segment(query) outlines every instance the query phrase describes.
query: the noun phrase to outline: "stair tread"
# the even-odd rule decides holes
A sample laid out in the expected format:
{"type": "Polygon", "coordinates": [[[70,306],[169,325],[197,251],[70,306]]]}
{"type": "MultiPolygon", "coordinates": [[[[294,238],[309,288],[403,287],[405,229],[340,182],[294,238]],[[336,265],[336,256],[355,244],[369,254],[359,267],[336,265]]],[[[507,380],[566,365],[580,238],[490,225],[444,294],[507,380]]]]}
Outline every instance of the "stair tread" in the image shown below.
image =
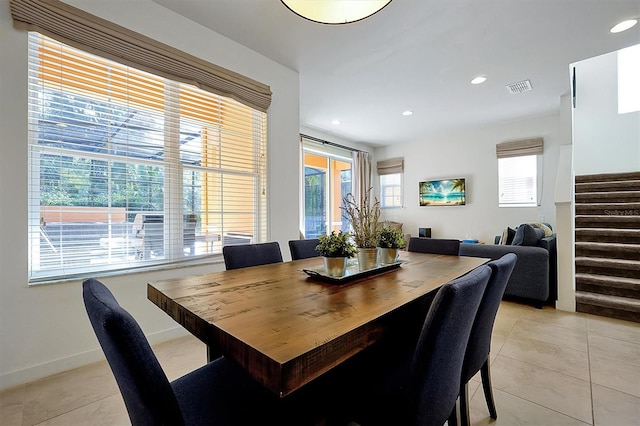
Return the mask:
{"type": "Polygon", "coordinates": [[[591,261],[599,263],[623,263],[631,265],[640,265],[640,260],[619,259],[603,258],[583,256],[577,256],[576,261],[580,260],[581,261],[591,261]]]}
{"type": "Polygon", "coordinates": [[[629,298],[618,296],[606,295],[588,292],[576,291],[576,301],[579,303],[595,304],[597,305],[610,307],[614,306],[619,308],[623,307],[630,308],[635,311],[640,311],[640,299],[629,298]]]}
{"type": "Polygon", "coordinates": [[[640,172],[625,172],[623,173],[608,173],[594,174],[576,175],[575,180],[576,184],[582,183],[595,182],[613,182],[629,180],[636,180],[640,179],[640,172]]]}
{"type": "Polygon", "coordinates": [[[638,244],[626,243],[599,242],[576,242],[575,244],[576,248],[584,248],[593,250],[598,249],[605,251],[615,250],[625,252],[640,252],[640,240],[638,244]]]}
{"type": "Polygon", "coordinates": [[[593,247],[595,248],[600,247],[608,249],[613,249],[613,248],[621,250],[640,250],[640,241],[638,244],[628,243],[601,243],[590,241],[584,241],[582,242],[577,242],[575,246],[588,247],[593,247]]]}
{"type": "Polygon", "coordinates": [[[603,208],[601,207],[625,208],[634,207],[640,207],[640,202],[636,201],[623,202],[623,201],[616,202],[598,203],[588,203],[578,201],[575,203],[576,207],[585,207],[590,206],[603,208]]]}
{"type": "Polygon", "coordinates": [[[616,277],[612,276],[602,275],[583,273],[575,273],[576,280],[586,281],[586,283],[603,283],[601,284],[617,287],[631,287],[636,286],[640,287],[640,279],[623,277],[616,277]]]}
{"type": "Polygon", "coordinates": [[[632,235],[637,234],[640,238],[640,229],[629,229],[621,228],[623,229],[609,228],[576,228],[576,232],[593,233],[606,233],[624,235],[632,235]]]}
{"type": "Polygon", "coordinates": [[[640,190],[636,189],[628,189],[622,190],[610,189],[600,191],[596,190],[588,191],[576,191],[576,195],[580,195],[583,198],[589,195],[600,196],[606,194],[610,194],[612,197],[628,195],[636,195],[640,194],[640,190]]]}
{"type": "Polygon", "coordinates": [[[582,214],[580,215],[575,215],[576,219],[582,218],[589,219],[603,219],[619,221],[635,221],[640,220],[640,215],[588,215],[582,214]]]}

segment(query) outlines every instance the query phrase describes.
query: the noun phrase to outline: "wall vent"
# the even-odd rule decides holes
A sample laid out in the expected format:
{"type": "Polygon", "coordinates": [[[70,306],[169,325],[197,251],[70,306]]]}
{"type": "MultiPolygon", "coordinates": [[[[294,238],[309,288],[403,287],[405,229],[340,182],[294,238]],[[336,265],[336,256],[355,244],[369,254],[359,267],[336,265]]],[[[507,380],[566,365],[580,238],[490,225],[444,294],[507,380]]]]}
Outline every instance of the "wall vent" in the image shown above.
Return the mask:
{"type": "Polygon", "coordinates": [[[521,81],[509,84],[506,87],[507,91],[511,94],[516,94],[527,91],[531,91],[533,89],[529,80],[524,80],[522,81],[521,81]]]}

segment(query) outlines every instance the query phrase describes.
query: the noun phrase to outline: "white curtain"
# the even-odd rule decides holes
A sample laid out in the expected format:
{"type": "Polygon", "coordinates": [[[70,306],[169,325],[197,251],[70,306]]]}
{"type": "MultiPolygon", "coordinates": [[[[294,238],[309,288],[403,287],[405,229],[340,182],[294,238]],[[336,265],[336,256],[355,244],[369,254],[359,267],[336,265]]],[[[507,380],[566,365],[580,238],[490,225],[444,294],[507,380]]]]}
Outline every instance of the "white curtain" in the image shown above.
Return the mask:
{"type": "Polygon", "coordinates": [[[353,164],[352,165],[352,193],[357,204],[361,204],[363,196],[372,186],[371,181],[372,167],[371,162],[372,156],[370,153],[361,151],[354,151],[352,155],[353,164]]]}

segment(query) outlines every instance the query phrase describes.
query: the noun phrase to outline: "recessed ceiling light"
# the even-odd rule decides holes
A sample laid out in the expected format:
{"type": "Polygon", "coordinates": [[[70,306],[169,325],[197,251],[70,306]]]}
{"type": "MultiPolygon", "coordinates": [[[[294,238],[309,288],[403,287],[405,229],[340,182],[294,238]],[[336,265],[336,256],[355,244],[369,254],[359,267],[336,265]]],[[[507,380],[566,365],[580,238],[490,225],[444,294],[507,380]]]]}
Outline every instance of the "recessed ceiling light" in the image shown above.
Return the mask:
{"type": "Polygon", "coordinates": [[[478,76],[471,80],[471,84],[477,85],[478,84],[484,83],[487,79],[487,77],[485,76],[478,76]]]}
{"type": "Polygon", "coordinates": [[[334,120],[331,122],[333,125],[337,125],[341,124],[340,120],[334,119],[336,120],[334,120]]]}
{"type": "Polygon", "coordinates": [[[611,34],[612,33],[617,33],[622,32],[631,28],[637,24],[638,20],[636,19],[631,19],[619,23],[610,29],[611,34]]]}
{"type": "Polygon", "coordinates": [[[409,116],[413,115],[413,111],[409,110],[405,110],[407,111],[403,111],[402,114],[404,116],[409,116]]]}

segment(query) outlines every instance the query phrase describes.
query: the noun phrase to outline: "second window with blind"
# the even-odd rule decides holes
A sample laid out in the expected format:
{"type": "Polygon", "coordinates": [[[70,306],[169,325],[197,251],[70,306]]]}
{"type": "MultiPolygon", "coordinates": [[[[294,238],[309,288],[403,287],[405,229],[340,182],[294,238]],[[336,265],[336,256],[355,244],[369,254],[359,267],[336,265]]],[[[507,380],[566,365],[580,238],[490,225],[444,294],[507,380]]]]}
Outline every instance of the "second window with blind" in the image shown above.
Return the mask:
{"type": "Polygon", "coordinates": [[[496,147],[498,166],[499,207],[534,207],[540,205],[541,199],[541,191],[543,140],[542,138],[500,143],[496,147]]]}
{"type": "Polygon", "coordinates": [[[394,158],[392,159],[384,160],[377,162],[377,172],[379,176],[380,198],[380,208],[401,208],[403,204],[403,174],[404,162],[403,158],[394,158]]]}

